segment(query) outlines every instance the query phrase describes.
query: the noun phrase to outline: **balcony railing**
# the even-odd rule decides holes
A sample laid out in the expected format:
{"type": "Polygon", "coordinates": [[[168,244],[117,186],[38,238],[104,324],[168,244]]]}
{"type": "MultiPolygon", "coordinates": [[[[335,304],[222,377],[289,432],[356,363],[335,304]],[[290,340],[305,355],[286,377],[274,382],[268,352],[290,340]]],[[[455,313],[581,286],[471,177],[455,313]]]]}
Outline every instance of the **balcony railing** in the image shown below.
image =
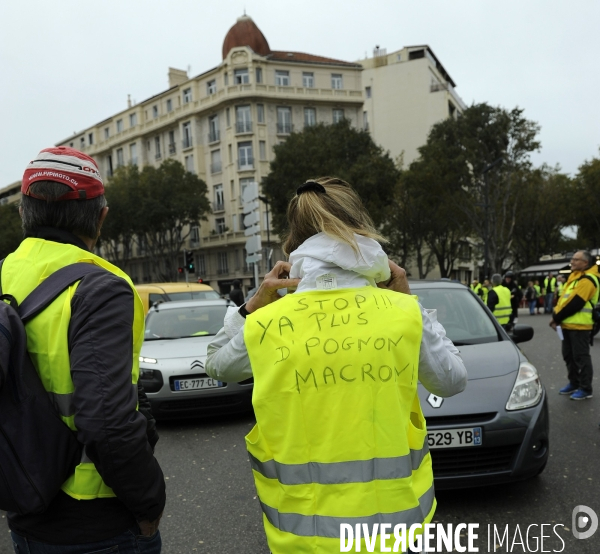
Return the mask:
{"type": "Polygon", "coordinates": [[[208,141],[209,143],[216,142],[220,140],[220,131],[218,130],[214,130],[216,131],[210,131],[208,134],[208,141]]]}
{"type": "Polygon", "coordinates": [[[277,133],[280,134],[289,134],[293,131],[292,130],[293,127],[291,123],[278,123],[277,126],[277,133]]]}
{"type": "Polygon", "coordinates": [[[254,158],[252,157],[246,157],[248,158],[238,160],[238,169],[241,170],[246,170],[253,169],[254,167],[254,158]]]}
{"type": "Polygon", "coordinates": [[[183,149],[191,148],[193,146],[193,142],[192,137],[187,137],[182,140],[183,149]]]}
{"type": "Polygon", "coordinates": [[[217,274],[221,275],[225,275],[229,273],[229,272],[228,268],[218,268],[217,270],[217,274]]]}
{"type": "Polygon", "coordinates": [[[176,145],[175,143],[171,143],[167,146],[169,146],[169,154],[175,154],[176,152],[176,145]]]}
{"type": "Polygon", "coordinates": [[[246,133],[251,133],[252,131],[252,122],[250,121],[239,121],[237,122],[236,123],[236,132],[237,134],[246,133]]]}
{"type": "Polygon", "coordinates": [[[210,165],[211,169],[211,173],[217,173],[222,171],[222,162],[220,161],[216,162],[212,162],[210,165]]]}
{"type": "Polygon", "coordinates": [[[225,202],[213,202],[213,212],[218,212],[223,211],[225,210],[224,203],[225,202]]]}

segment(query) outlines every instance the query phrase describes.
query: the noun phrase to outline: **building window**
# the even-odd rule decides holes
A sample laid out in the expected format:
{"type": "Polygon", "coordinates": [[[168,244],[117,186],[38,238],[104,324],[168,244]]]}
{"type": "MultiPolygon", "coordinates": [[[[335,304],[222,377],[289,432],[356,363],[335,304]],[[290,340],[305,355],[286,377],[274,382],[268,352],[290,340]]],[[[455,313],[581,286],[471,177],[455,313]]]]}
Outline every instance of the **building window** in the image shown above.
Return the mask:
{"type": "Polygon", "coordinates": [[[227,127],[230,127],[230,108],[226,108],[226,123],[227,127]]]}
{"type": "Polygon", "coordinates": [[[124,149],[120,148],[116,150],[117,160],[117,167],[120,167],[124,165],[124,159],[123,150],[124,149]]]}
{"type": "Polygon", "coordinates": [[[208,137],[209,143],[219,141],[220,137],[219,124],[218,115],[212,115],[214,116],[209,116],[208,120],[209,130],[209,135],[208,137]]]}
{"type": "Polygon", "coordinates": [[[314,108],[305,108],[304,111],[304,123],[305,127],[312,126],[316,124],[316,109],[314,108]]]}
{"type": "Polygon", "coordinates": [[[199,254],[196,258],[197,265],[196,266],[196,274],[199,275],[204,275],[206,274],[206,270],[205,255],[203,254],[199,254]]]}
{"type": "Polygon", "coordinates": [[[194,157],[193,155],[189,155],[184,157],[186,171],[190,172],[195,174],[196,173],[194,165],[194,157]]]}
{"type": "MultiPolygon", "coordinates": [[[[449,117],[454,118],[456,115],[456,108],[452,102],[448,102],[449,113],[449,117]]],[[[91,140],[90,143],[91,144],[92,144],[91,140]]]]}
{"type": "Polygon", "coordinates": [[[107,139],[110,137],[110,128],[108,127],[107,126],[104,130],[104,138],[107,139]]]}
{"type": "Polygon", "coordinates": [[[228,74],[226,71],[223,76],[224,82],[224,86],[228,86],[228,74]]]}
{"type": "Polygon", "coordinates": [[[257,104],[257,119],[258,123],[264,123],[265,119],[264,112],[264,105],[262,104],[257,104]]]}
{"type": "Polygon", "coordinates": [[[303,72],[302,77],[303,75],[303,87],[308,88],[314,88],[314,73],[310,72],[303,72]]]}
{"type": "Polygon", "coordinates": [[[247,133],[252,132],[252,127],[250,105],[246,106],[240,106],[236,107],[236,133],[247,133]]]}
{"type": "Polygon", "coordinates": [[[266,160],[266,142],[261,140],[260,142],[259,140],[259,151],[260,159],[262,160],[266,160]]]}
{"type": "Polygon", "coordinates": [[[183,103],[186,104],[191,102],[192,100],[192,89],[190,88],[185,88],[182,93],[183,99],[183,103]]]}
{"type": "Polygon", "coordinates": [[[130,144],[130,163],[134,165],[137,165],[137,145],[137,143],[130,144]]]}
{"type": "Polygon", "coordinates": [[[133,113],[129,115],[130,125],[130,127],[135,127],[137,124],[137,113],[133,113]]]}
{"type": "Polygon", "coordinates": [[[333,123],[337,123],[343,120],[344,118],[344,110],[342,109],[333,109],[333,123]]]}
{"type": "Polygon", "coordinates": [[[369,86],[365,87],[365,94],[366,98],[371,98],[372,94],[371,88],[372,87],[369,86]]]}
{"type": "Polygon", "coordinates": [[[159,110],[157,105],[156,105],[152,107],[152,114],[154,119],[158,117],[159,113],[159,110]]]}
{"type": "Polygon", "coordinates": [[[183,137],[183,149],[192,147],[193,144],[192,139],[192,135],[191,122],[187,122],[182,125],[183,137]]]}
{"type": "MultiPolygon", "coordinates": [[[[218,270],[218,274],[228,274],[228,256],[227,252],[217,252],[218,270]]],[[[221,234],[221,233],[225,231],[219,231],[219,224],[220,218],[217,221],[217,233],[221,234]]],[[[224,229],[224,217],[222,220],[223,224],[224,229]]]]}
{"type": "Polygon", "coordinates": [[[172,107],[172,99],[167,99],[166,102],[166,110],[167,112],[171,112],[173,108],[172,107]]]}
{"type": "Polygon", "coordinates": [[[191,227],[190,238],[190,244],[193,246],[198,246],[200,241],[200,237],[199,228],[198,226],[193,226],[191,227]]]}
{"type": "Polygon", "coordinates": [[[88,136],[88,141],[89,145],[92,145],[94,142],[94,137],[93,133],[89,133],[88,136]]]}
{"type": "Polygon", "coordinates": [[[80,147],[82,150],[85,146],[85,137],[80,137],[80,147]]]}
{"type": "Polygon", "coordinates": [[[222,234],[226,232],[225,218],[224,217],[220,217],[215,219],[215,230],[217,234],[222,234]]]}
{"type": "Polygon", "coordinates": [[[289,71],[285,70],[276,70],[275,73],[275,84],[278,86],[290,86],[290,80],[289,71]]]}
{"type": "Polygon", "coordinates": [[[277,107],[277,134],[290,134],[292,130],[291,115],[291,108],[287,107],[277,107]]]}
{"type": "Polygon", "coordinates": [[[123,131],[123,121],[124,120],[120,119],[116,121],[116,125],[117,133],[119,133],[123,131]]]}
{"type": "Polygon", "coordinates": [[[257,67],[255,71],[256,79],[256,83],[262,83],[262,69],[263,68],[257,67]]]}
{"type": "Polygon", "coordinates": [[[207,95],[211,95],[215,94],[217,90],[216,81],[215,79],[214,79],[207,82],[207,95]]]}
{"type": "Polygon", "coordinates": [[[224,195],[223,186],[224,185],[220,184],[213,187],[214,192],[214,202],[213,211],[224,211],[224,195]]]}
{"type": "Polygon", "coordinates": [[[156,136],[154,140],[155,140],[155,158],[159,160],[162,156],[161,149],[161,143],[160,136],[156,136]]]}
{"type": "Polygon", "coordinates": [[[332,74],[331,77],[331,88],[334,89],[342,89],[343,87],[343,83],[342,74],[332,74]]]}
{"type": "Polygon", "coordinates": [[[169,131],[169,154],[174,154],[176,153],[175,132],[173,131],[169,131]]]}
{"type": "Polygon", "coordinates": [[[215,173],[220,172],[222,171],[222,167],[221,156],[220,150],[213,150],[215,151],[211,151],[211,173],[215,173]]]}
{"type": "Polygon", "coordinates": [[[111,177],[113,174],[113,167],[112,156],[108,154],[106,162],[107,172],[108,177],[111,177]]]}
{"type": "Polygon", "coordinates": [[[363,111],[363,129],[366,131],[370,130],[369,129],[368,117],[368,113],[367,111],[363,111]]]}
{"type": "Polygon", "coordinates": [[[235,69],[234,72],[234,84],[248,84],[249,82],[249,72],[247,68],[242,68],[244,69],[235,69]]]}
{"type": "Polygon", "coordinates": [[[253,155],[252,142],[239,142],[238,145],[238,166],[240,170],[249,169],[253,169],[254,160],[253,159],[253,155]]]}

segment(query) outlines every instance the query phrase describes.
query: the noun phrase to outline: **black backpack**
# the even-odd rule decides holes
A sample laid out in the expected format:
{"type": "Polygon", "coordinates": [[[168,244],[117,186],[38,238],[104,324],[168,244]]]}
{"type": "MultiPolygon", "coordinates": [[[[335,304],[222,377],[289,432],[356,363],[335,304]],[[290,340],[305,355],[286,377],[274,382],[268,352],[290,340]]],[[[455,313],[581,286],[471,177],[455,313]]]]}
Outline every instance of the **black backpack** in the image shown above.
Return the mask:
{"type": "Polygon", "coordinates": [[[41,284],[18,306],[14,296],[0,292],[0,509],[21,514],[43,513],[81,460],[82,446],[76,439],[76,435],[60,418],[32,363],[27,350],[27,339],[24,324],[39,314],[68,287],[89,273],[107,271],[100,267],[85,263],[77,263],[65,267],[55,272],[41,284]]]}

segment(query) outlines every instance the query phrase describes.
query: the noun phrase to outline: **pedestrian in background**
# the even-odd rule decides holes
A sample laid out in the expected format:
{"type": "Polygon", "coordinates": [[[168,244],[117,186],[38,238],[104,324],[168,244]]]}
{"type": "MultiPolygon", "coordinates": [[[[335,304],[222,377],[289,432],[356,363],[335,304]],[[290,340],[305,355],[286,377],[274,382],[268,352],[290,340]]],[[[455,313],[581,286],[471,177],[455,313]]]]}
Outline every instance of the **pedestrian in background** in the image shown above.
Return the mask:
{"type": "Polygon", "coordinates": [[[470,286],[471,290],[480,298],[481,298],[483,302],[484,295],[484,289],[483,285],[479,282],[478,278],[474,278],[471,285],[470,286]]]}
{"type": "Polygon", "coordinates": [[[513,272],[509,270],[505,274],[502,285],[510,291],[510,301],[511,309],[509,321],[507,329],[511,331],[517,321],[518,321],[518,310],[523,294],[516,281],[513,272]]]}
{"type": "Polygon", "coordinates": [[[592,255],[586,251],[577,251],[571,259],[571,272],[550,321],[550,326],[556,330],[557,326],[561,326],[564,339],[562,343],[562,354],[568,370],[569,383],[558,392],[562,395],[569,395],[572,400],[582,400],[592,398],[593,367],[590,352],[591,333],[593,326],[592,310],[598,301],[600,288],[598,268],[592,255]]]}
{"type": "Polygon", "coordinates": [[[487,306],[487,299],[489,291],[491,288],[491,284],[489,280],[490,279],[484,279],[483,286],[483,301],[487,306]]]}
{"type": "Polygon", "coordinates": [[[81,462],[44,513],[21,515],[9,512],[7,517],[16,553],[36,554],[78,554],[107,552],[159,554],[161,550],[161,539],[158,527],[165,503],[164,477],[147,437],[150,430],[145,416],[138,409],[138,359],[144,336],[144,308],[131,280],[123,271],[92,253],[108,211],[103,183],[96,163],[92,158],[72,148],[58,147],[43,150],[26,168],[22,181],[21,216],[25,238],[17,250],[5,259],[0,273],[3,294],[12,294],[20,304],[36,286],[62,267],[81,262],[93,264],[106,270],[88,274],[66,290],[42,312],[26,324],[28,350],[45,389],[53,399],[62,420],[73,430],[84,448],[81,462]]]}
{"type": "Polygon", "coordinates": [[[530,315],[535,315],[535,309],[537,302],[537,292],[532,281],[529,281],[525,293],[525,298],[529,308],[530,315]]]}
{"type": "Polygon", "coordinates": [[[411,295],[405,271],[389,261],[378,241],[382,241],[356,192],[341,179],[323,178],[303,183],[289,204],[287,215],[289,232],[283,244],[290,262],[278,262],[251,299],[238,310],[229,308],[224,327],[209,346],[206,370],[211,377],[230,382],[254,377],[253,403],[257,424],[246,438],[269,546],[273,554],[309,552],[339,553],[339,522],[358,520],[380,523],[430,523],[435,510],[431,458],[426,443],[426,428],[417,393],[417,380],[437,396],[453,396],[466,387],[466,370],[457,351],[432,312],[425,311],[411,295]],[[297,285],[297,292],[280,297],[276,290],[297,285]],[[388,347],[377,350],[382,340],[388,347]]]}
{"type": "Polygon", "coordinates": [[[544,280],[545,299],[544,306],[544,313],[552,313],[553,309],[555,292],[557,283],[557,281],[552,272],[549,272],[547,277],[544,280]]]}
{"type": "Polygon", "coordinates": [[[564,285],[566,281],[566,279],[564,275],[558,275],[556,288],[555,295],[556,302],[557,302],[561,295],[564,288],[564,285]]]}
{"type": "Polygon", "coordinates": [[[241,289],[241,284],[240,280],[233,280],[233,287],[229,294],[230,300],[234,302],[237,306],[241,306],[244,302],[244,297],[243,292],[241,289]]]}
{"type": "Polygon", "coordinates": [[[537,310],[537,314],[540,314],[540,310],[543,305],[543,290],[540,285],[539,280],[535,280],[534,282],[534,286],[537,294],[536,306],[537,310]]]}
{"type": "Polygon", "coordinates": [[[502,276],[499,274],[494,274],[491,279],[492,287],[488,294],[487,305],[500,324],[508,331],[510,331],[510,320],[512,311],[511,300],[511,293],[509,289],[502,284],[502,276]]]}

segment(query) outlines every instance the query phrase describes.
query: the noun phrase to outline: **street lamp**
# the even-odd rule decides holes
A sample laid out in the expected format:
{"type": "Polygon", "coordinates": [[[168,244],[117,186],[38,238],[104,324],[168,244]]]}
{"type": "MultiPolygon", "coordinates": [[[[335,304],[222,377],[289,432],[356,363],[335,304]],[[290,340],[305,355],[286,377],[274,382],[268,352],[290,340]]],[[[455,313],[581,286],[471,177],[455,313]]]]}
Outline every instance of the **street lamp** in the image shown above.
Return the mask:
{"type": "Polygon", "coordinates": [[[503,161],[503,157],[500,157],[493,162],[489,164],[483,169],[482,173],[484,177],[484,186],[485,202],[484,206],[485,216],[485,225],[484,248],[484,279],[486,278],[490,279],[489,270],[489,189],[488,172],[503,161]]]}
{"type": "Polygon", "coordinates": [[[269,207],[270,203],[268,199],[263,196],[259,196],[259,198],[262,202],[266,204],[267,234],[267,261],[268,271],[272,270],[271,266],[270,241],[270,234],[269,211],[269,207]]]}

